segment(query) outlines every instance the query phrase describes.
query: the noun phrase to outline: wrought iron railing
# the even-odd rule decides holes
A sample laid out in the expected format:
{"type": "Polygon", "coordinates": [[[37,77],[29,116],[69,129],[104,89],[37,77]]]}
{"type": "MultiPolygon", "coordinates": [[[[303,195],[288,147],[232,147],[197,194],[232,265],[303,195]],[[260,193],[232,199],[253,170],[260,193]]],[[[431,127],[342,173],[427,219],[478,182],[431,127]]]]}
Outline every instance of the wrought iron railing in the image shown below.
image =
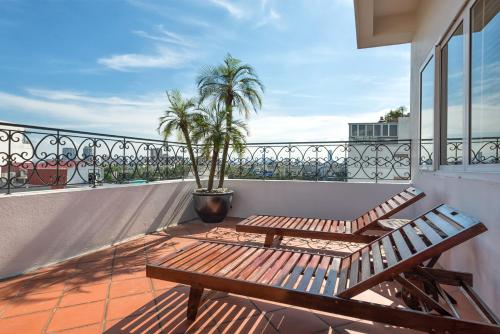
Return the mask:
{"type": "Polygon", "coordinates": [[[328,181],[369,180],[376,182],[380,180],[393,181],[409,180],[411,173],[411,145],[409,140],[403,141],[346,141],[324,142],[308,142],[258,143],[248,144],[243,155],[239,156],[234,152],[230,155],[229,162],[230,167],[228,173],[229,178],[296,179],[307,180],[328,181]]]}
{"type": "MultiPolygon", "coordinates": [[[[173,179],[192,178],[190,159],[186,147],[183,143],[149,139],[7,123],[0,123],[0,193],[9,193],[20,190],[72,187],[80,185],[89,185],[93,187],[108,183],[137,183],[173,179]]],[[[408,139],[404,141],[369,141],[257,143],[248,144],[242,154],[230,150],[227,174],[228,178],[261,179],[292,179],[326,181],[369,180],[376,182],[381,180],[390,181],[410,180],[411,170],[411,144],[408,139]]],[[[201,155],[201,149],[195,146],[195,152],[201,176],[207,176],[209,168],[209,160],[201,155]]]]}
{"type": "MultiPolygon", "coordinates": [[[[480,138],[472,138],[470,141],[470,165],[487,164],[500,164],[500,137],[482,137],[480,138]]],[[[458,165],[463,164],[463,150],[464,148],[462,139],[454,138],[452,139],[448,139],[446,143],[446,152],[441,153],[446,155],[444,159],[447,165],[458,165]]],[[[433,140],[426,139],[420,141],[420,165],[432,165],[434,144],[433,140]]]]}

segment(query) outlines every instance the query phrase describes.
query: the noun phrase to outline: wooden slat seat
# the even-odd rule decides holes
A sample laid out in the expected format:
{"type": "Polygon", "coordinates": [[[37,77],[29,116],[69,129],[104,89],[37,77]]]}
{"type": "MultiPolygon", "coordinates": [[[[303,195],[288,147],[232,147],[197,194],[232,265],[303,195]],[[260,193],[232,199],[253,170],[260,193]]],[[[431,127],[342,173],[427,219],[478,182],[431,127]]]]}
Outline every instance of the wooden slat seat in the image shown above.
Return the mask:
{"type": "MultiPolygon", "coordinates": [[[[411,222],[385,235],[345,257],[248,245],[214,242],[198,242],[146,267],[148,277],[192,285],[188,307],[188,318],[195,319],[203,288],[212,289],[350,316],[400,326],[428,331],[466,333],[473,328],[484,333],[498,333],[499,329],[494,323],[495,315],[491,313],[486,317],[494,324],[474,322],[461,319],[436,301],[424,298],[426,294],[411,284],[412,291],[430,305],[426,312],[362,302],[351,298],[385,281],[395,279],[403,284],[408,284],[405,275],[418,275],[419,270],[423,270],[448,284],[455,282],[466,282],[469,290],[472,279],[465,275],[458,279],[431,268],[427,269],[422,264],[449,249],[485,231],[486,227],[478,221],[446,205],[442,205],[411,222]]],[[[480,305],[488,311],[487,306],[480,305]]]]}
{"type": "Polygon", "coordinates": [[[384,230],[390,231],[398,228],[401,227],[411,221],[412,220],[406,219],[402,219],[397,218],[393,219],[384,219],[378,220],[377,224],[384,230]]]}
{"type": "Polygon", "coordinates": [[[272,244],[276,236],[280,237],[287,236],[352,242],[367,243],[376,239],[376,236],[363,234],[368,230],[373,229],[387,229],[387,227],[378,225],[378,221],[389,217],[414,203],[425,196],[424,192],[413,187],[410,187],[388,199],[379,205],[363,214],[356,219],[351,221],[326,219],[277,216],[261,215],[252,216],[242,221],[236,225],[236,231],[261,234],[266,234],[266,239],[264,245],[268,247],[272,244]]]}

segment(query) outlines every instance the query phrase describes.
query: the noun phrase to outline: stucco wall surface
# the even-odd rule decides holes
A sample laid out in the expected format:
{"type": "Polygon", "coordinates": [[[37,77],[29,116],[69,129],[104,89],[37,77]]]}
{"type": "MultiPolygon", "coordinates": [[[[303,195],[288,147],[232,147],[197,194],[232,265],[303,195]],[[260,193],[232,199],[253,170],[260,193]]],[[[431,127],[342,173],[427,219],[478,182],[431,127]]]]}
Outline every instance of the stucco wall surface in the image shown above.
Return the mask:
{"type": "MultiPolygon", "coordinates": [[[[119,186],[92,189],[88,188],[21,193],[0,197],[0,224],[2,232],[0,236],[0,278],[14,275],[50,263],[59,261],[126,240],[132,237],[196,218],[191,201],[191,192],[194,186],[193,181],[168,181],[148,184],[119,186]]],[[[407,186],[403,184],[383,184],[287,181],[231,180],[226,184],[236,191],[230,216],[243,218],[253,214],[288,215],[325,218],[352,219],[407,186]]],[[[411,208],[399,214],[400,218],[411,216],[411,208]]]]}
{"type": "Polygon", "coordinates": [[[419,211],[441,203],[447,203],[468,213],[480,219],[488,228],[488,232],[444,254],[439,263],[448,269],[470,272],[474,274],[474,286],[481,296],[496,313],[500,315],[500,270],[499,265],[500,249],[498,245],[500,241],[500,175],[496,173],[485,173],[477,170],[468,172],[448,171],[423,171],[418,169],[419,101],[419,71],[429,53],[439,41],[463,6],[468,1],[462,0],[423,0],[417,11],[417,30],[414,36],[411,47],[411,108],[412,136],[414,145],[412,149],[412,159],[413,183],[427,193],[427,197],[415,206],[415,210],[419,211]]]}
{"type": "Polygon", "coordinates": [[[194,182],[166,181],[151,184],[115,186],[92,189],[88,188],[22,193],[17,193],[0,197],[0,272],[0,278],[10,276],[50,263],[65,259],[134,237],[140,234],[156,230],[167,225],[194,218],[191,202],[191,192],[194,186],[194,182]]]}

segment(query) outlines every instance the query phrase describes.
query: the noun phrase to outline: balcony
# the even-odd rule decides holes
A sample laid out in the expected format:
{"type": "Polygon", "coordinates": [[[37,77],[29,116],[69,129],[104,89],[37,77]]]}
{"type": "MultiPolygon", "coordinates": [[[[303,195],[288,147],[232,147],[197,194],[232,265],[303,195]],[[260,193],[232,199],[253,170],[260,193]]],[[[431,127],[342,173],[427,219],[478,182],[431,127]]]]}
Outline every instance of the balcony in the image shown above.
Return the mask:
{"type": "MultiPolygon", "coordinates": [[[[209,293],[195,322],[187,322],[185,315],[188,293],[188,286],[147,278],[144,265],[200,240],[218,240],[250,245],[263,243],[264,236],[235,232],[234,223],[253,214],[265,214],[325,218],[351,219],[411,184],[411,141],[278,143],[248,143],[244,155],[231,155],[228,185],[235,193],[231,217],[219,225],[204,224],[197,220],[191,205],[191,193],[195,185],[190,178],[189,161],[183,144],[153,140],[21,125],[3,124],[0,128],[0,165],[2,170],[0,208],[4,234],[0,238],[0,314],[0,333],[264,333],[334,333],[339,332],[384,333],[409,333],[413,331],[363,320],[230,294],[209,293]]],[[[359,248],[360,244],[285,237],[281,245],[286,249],[299,249],[328,254],[344,255],[359,248]]],[[[485,251],[475,249],[478,241],[474,240],[460,248],[460,256],[477,256],[474,282],[486,291],[491,287],[485,251]]],[[[355,298],[384,305],[403,306],[394,282],[375,287],[355,298]]],[[[414,218],[432,206],[448,200],[437,192],[429,191],[427,199],[398,213],[398,218],[414,218]]],[[[470,261],[462,268],[454,256],[444,255],[442,263],[452,263],[459,270],[470,271],[470,261]]],[[[480,316],[474,309],[467,307],[459,311],[464,318],[475,320],[480,316]]],[[[495,233],[480,237],[484,244],[495,243],[495,233]]],[[[200,154],[198,163],[202,172],[209,167],[200,154]]],[[[460,298],[451,287],[449,293],[460,298]]]]}

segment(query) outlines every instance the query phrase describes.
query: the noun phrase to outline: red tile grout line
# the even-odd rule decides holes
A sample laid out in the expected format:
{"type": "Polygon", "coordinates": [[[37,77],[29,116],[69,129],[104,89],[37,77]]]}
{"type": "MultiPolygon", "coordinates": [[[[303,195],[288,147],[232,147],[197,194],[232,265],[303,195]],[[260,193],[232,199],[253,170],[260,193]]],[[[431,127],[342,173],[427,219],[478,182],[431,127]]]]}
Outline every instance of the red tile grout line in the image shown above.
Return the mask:
{"type": "Polygon", "coordinates": [[[47,332],[48,328],[49,325],[53,318],[64,295],[66,284],[66,282],[64,282],[63,288],[60,293],[60,295],[56,304],[52,309],[52,311],[49,315],[48,319],[43,328],[41,333],[43,334],[47,332]]]}
{"type": "MultiPolygon", "coordinates": [[[[270,312],[266,312],[260,309],[256,303],[251,299],[253,298],[247,298],[251,303],[264,317],[267,321],[270,326],[274,329],[275,329],[277,333],[281,333],[280,332],[277,327],[274,326],[269,317],[268,319],[268,313],[272,313],[270,312]]],[[[282,306],[284,307],[274,310],[273,312],[282,310],[287,308],[287,306],[282,306]]]]}
{"type": "Polygon", "coordinates": [[[116,249],[116,247],[114,247],[112,264],[111,265],[111,274],[110,278],[108,282],[108,285],[106,293],[105,301],[104,305],[103,318],[101,325],[101,332],[105,333],[104,332],[107,324],[107,312],[109,303],[109,299],[111,286],[113,275],[113,271],[115,263],[116,249]]]}
{"type": "MultiPolygon", "coordinates": [[[[150,287],[153,297],[153,302],[155,307],[156,313],[155,318],[156,316],[158,327],[160,328],[160,332],[163,332],[163,330],[160,315],[160,311],[162,311],[158,308],[157,297],[158,297],[157,292],[153,285],[152,280],[150,277],[146,277],[149,282],[150,287]]],[[[146,244],[144,241],[144,250],[146,258],[146,264],[148,260],[148,254],[149,254],[146,250],[146,244]]]]}
{"type": "MultiPolygon", "coordinates": [[[[312,314],[322,322],[326,324],[329,327],[326,329],[332,329],[333,333],[337,333],[336,332],[333,326],[332,326],[319,316],[310,309],[308,309],[312,314]]],[[[347,325],[356,321],[352,321],[345,323],[338,326],[342,326],[347,325]]],[[[320,333],[324,332],[324,330],[323,330],[321,331],[317,332],[320,333]]]]}

